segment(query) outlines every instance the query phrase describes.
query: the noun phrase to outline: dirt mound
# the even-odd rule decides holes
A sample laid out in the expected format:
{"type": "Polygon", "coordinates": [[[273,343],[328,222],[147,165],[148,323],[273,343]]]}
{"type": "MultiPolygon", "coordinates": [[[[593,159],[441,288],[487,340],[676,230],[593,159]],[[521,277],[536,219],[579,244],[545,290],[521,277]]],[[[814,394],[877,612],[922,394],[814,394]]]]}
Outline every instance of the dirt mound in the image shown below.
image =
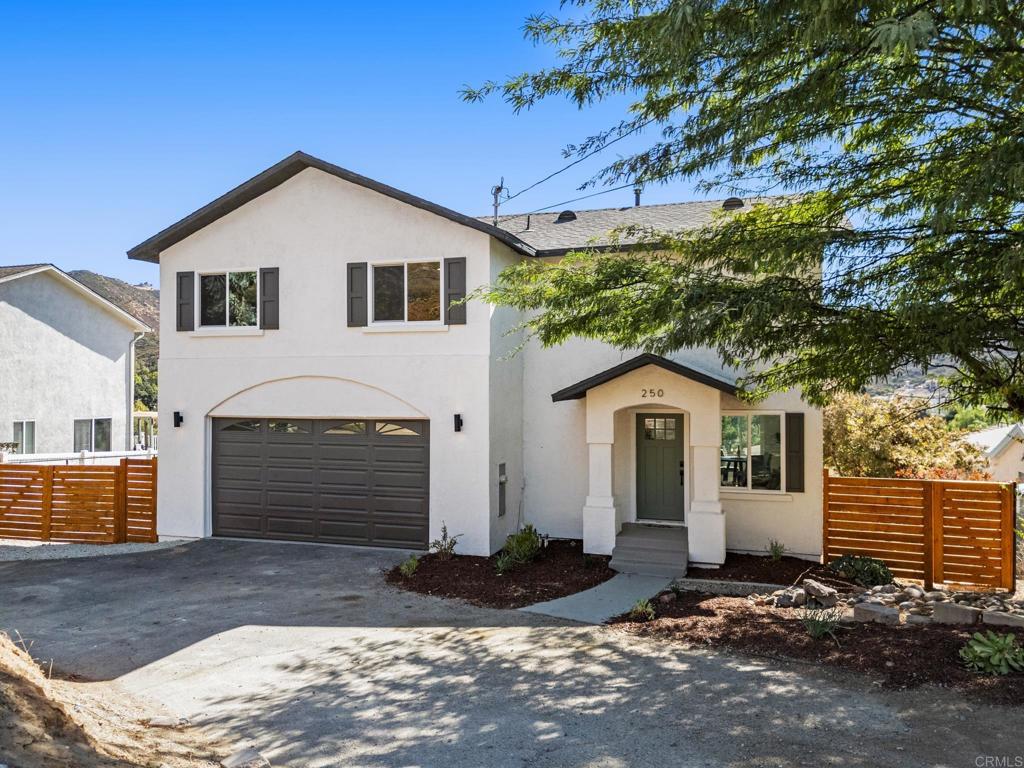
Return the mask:
{"type": "Polygon", "coordinates": [[[175,768],[203,768],[216,765],[211,759],[194,756],[208,753],[185,731],[148,728],[131,717],[138,714],[129,702],[117,700],[112,689],[105,685],[90,691],[91,686],[50,680],[27,652],[0,631],[0,762],[15,768],[135,768],[166,765],[175,768]]]}

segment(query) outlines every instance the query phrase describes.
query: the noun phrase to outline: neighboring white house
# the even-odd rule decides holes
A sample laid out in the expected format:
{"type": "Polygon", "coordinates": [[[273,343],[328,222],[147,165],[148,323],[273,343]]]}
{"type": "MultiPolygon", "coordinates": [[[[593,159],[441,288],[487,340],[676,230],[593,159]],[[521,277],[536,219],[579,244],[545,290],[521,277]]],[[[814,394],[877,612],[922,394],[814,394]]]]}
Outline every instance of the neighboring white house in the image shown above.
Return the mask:
{"type": "Polygon", "coordinates": [[[634,223],[669,230],[706,223],[723,203],[692,203],[501,218],[497,228],[298,152],[129,251],[129,257],[160,263],[163,292],[160,359],[161,472],[158,531],[164,536],[235,536],[423,548],[447,526],[463,553],[489,555],[527,521],[551,536],[583,538],[585,551],[609,554],[638,521],[663,525],[693,562],[721,563],[727,549],[761,551],[775,537],[794,553],[817,558],[821,539],[822,418],[794,392],[779,394],[753,407],[735,398],[735,380],[710,350],[683,351],[668,360],[578,339],[553,350],[530,343],[517,355],[519,314],[476,301],[450,305],[521,259],[557,259],[568,251],[587,247],[613,227],[634,223]]]}
{"type": "Polygon", "coordinates": [[[133,399],[134,343],[149,327],[51,264],[0,267],[0,443],[16,443],[18,453],[57,453],[122,450],[130,448],[133,399]]]}
{"type": "Polygon", "coordinates": [[[1024,483],[1024,429],[1021,424],[999,425],[969,434],[965,438],[984,452],[988,463],[988,470],[994,480],[1003,482],[1024,483]]]}

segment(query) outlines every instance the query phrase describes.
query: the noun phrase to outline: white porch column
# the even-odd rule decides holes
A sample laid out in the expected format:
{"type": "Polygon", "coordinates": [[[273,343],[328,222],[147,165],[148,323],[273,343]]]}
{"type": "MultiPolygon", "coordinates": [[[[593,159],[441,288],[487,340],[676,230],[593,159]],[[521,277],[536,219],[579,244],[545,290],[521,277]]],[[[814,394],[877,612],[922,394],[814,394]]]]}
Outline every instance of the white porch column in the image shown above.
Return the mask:
{"type": "MultiPolygon", "coordinates": [[[[725,562],[725,517],[719,497],[720,475],[720,445],[692,445],[693,465],[691,474],[693,495],[687,520],[689,557],[690,563],[721,564],[725,562]]],[[[694,434],[694,438],[699,439],[706,436],[694,434]]]]}
{"type": "Polygon", "coordinates": [[[588,493],[583,510],[583,548],[586,553],[608,555],[612,553],[618,531],[617,515],[613,495],[613,463],[612,443],[600,443],[592,442],[588,444],[589,456],[589,480],[588,493]]]}

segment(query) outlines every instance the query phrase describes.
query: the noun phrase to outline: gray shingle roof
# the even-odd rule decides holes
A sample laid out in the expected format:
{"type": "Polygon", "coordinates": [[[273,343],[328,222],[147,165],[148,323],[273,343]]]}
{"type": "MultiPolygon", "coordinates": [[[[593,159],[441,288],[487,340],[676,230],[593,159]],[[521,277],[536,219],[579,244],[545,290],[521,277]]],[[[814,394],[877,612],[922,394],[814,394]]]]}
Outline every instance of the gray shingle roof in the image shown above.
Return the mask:
{"type": "MultiPolygon", "coordinates": [[[[609,232],[623,227],[635,227],[663,232],[674,232],[702,227],[713,222],[715,213],[722,211],[722,200],[713,200],[602,209],[574,210],[575,220],[558,222],[559,211],[530,214],[527,230],[527,214],[499,215],[498,226],[536,249],[539,255],[557,255],[573,249],[610,246],[609,232]]],[[[620,235],[618,242],[622,244],[635,244],[640,237],[620,235]]],[[[481,221],[492,223],[493,217],[479,217],[481,221]]],[[[760,198],[757,202],[764,202],[774,198],[760,198]]]]}
{"type": "Polygon", "coordinates": [[[44,263],[38,263],[36,264],[17,265],[7,266],[0,266],[0,279],[49,265],[44,263]]]}

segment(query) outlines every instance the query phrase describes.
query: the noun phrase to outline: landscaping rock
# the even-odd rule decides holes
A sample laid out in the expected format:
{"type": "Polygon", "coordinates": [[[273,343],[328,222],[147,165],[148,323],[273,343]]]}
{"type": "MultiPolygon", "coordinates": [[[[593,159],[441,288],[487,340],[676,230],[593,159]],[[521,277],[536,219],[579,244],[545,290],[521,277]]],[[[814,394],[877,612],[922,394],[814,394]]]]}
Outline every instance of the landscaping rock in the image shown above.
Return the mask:
{"type": "Polygon", "coordinates": [[[834,597],[838,595],[837,590],[812,579],[805,579],[803,582],[803,589],[807,594],[816,598],[827,597],[834,597]]]}
{"type": "Polygon", "coordinates": [[[676,597],[674,593],[669,592],[663,594],[658,598],[660,603],[665,604],[670,604],[676,601],[676,597]]]}
{"type": "Polygon", "coordinates": [[[982,616],[982,620],[985,625],[1002,626],[1021,629],[1024,629],[1024,615],[995,611],[985,611],[982,616]]]}
{"type": "Polygon", "coordinates": [[[953,602],[940,602],[935,604],[933,617],[936,622],[948,624],[960,624],[973,625],[980,621],[982,613],[981,609],[953,602]]]}
{"type": "Polygon", "coordinates": [[[808,598],[807,593],[802,589],[796,589],[792,591],[793,606],[800,607],[806,605],[808,598]]]}
{"type": "Polygon", "coordinates": [[[865,622],[871,622],[894,625],[899,624],[900,620],[900,613],[898,609],[893,607],[866,603],[862,603],[855,606],[853,615],[855,620],[865,622]]]}
{"type": "Polygon", "coordinates": [[[908,613],[905,619],[906,623],[911,624],[928,624],[933,621],[932,617],[927,615],[908,613]]]}

